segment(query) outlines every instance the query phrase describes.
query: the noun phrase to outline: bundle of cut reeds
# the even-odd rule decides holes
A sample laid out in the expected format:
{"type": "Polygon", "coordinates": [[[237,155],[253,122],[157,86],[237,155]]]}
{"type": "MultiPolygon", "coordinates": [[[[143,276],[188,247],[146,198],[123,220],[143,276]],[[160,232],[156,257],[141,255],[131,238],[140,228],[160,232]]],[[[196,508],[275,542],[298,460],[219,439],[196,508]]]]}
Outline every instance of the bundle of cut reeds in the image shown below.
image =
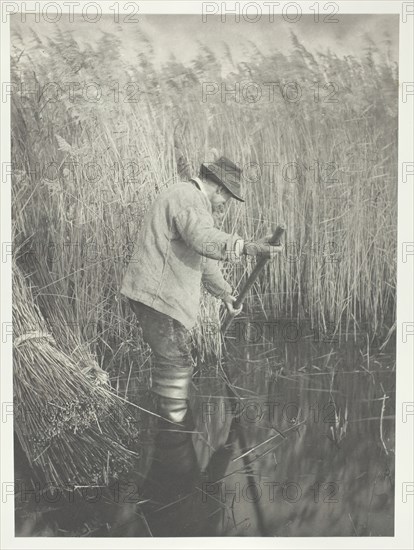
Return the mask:
{"type": "Polygon", "coordinates": [[[39,477],[60,487],[76,485],[89,485],[108,481],[131,469],[138,455],[139,440],[136,419],[125,403],[112,392],[109,385],[100,384],[95,374],[94,362],[92,357],[65,349],[58,345],[34,300],[26,278],[18,266],[13,266],[13,328],[14,332],[13,351],[13,364],[15,419],[15,432],[30,463],[39,477]]]}

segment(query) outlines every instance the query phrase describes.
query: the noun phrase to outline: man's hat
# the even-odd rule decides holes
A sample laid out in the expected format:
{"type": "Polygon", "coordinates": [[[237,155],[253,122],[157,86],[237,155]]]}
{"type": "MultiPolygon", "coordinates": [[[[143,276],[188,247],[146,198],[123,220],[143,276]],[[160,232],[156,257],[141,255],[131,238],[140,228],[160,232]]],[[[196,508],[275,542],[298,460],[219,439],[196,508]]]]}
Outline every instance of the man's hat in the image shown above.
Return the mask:
{"type": "Polygon", "coordinates": [[[224,186],[234,198],[244,203],[244,200],[241,196],[241,185],[240,183],[242,170],[227,158],[223,156],[211,163],[201,163],[200,173],[201,177],[210,179],[224,186]]]}

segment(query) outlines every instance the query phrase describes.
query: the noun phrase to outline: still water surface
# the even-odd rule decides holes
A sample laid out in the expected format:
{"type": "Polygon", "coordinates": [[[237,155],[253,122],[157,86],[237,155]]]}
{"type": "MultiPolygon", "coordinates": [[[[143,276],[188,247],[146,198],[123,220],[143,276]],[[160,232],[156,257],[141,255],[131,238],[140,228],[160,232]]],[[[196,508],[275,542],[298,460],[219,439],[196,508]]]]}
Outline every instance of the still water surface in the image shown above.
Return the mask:
{"type": "Polygon", "coordinates": [[[141,486],[145,476],[153,478],[140,500],[148,500],[138,506],[121,497],[116,504],[109,499],[97,505],[87,507],[81,502],[77,508],[59,505],[45,512],[37,511],[34,517],[19,508],[16,514],[16,535],[90,536],[392,536],[394,531],[395,385],[395,353],[391,344],[382,352],[367,349],[364,336],[359,343],[332,344],[307,340],[297,343],[265,343],[236,346],[228,339],[225,370],[218,366],[202,367],[195,377],[191,399],[194,422],[189,438],[162,450],[155,470],[149,470],[154,452],[150,436],[142,459],[130,478],[141,486]],[[228,394],[224,381],[228,375],[239,398],[228,394]]]}

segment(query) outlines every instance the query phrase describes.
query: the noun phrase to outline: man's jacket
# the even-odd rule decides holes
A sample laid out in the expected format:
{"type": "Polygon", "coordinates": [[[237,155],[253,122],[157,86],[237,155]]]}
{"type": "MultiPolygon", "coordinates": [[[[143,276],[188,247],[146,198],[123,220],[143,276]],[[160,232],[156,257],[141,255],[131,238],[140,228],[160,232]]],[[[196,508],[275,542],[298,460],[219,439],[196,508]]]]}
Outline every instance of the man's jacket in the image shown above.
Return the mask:
{"type": "Polygon", "coordinates": [[[135,241],[133,253],[121,286],[121,293],[134,300],[138,301],[179,321],[188,329],[192,328],[196,323],[199,307],[201,282],[214,297],[222,298],[232,293],[231,286],[224,280],[219,265],[220,260],[234,260],[235,243],[240,237],[228,234],[214,227],[211,204],[208,198],[197,186],[196,182],[184,182],[173,185],[159,195],[144,218],[140,232],[135,241]]]}

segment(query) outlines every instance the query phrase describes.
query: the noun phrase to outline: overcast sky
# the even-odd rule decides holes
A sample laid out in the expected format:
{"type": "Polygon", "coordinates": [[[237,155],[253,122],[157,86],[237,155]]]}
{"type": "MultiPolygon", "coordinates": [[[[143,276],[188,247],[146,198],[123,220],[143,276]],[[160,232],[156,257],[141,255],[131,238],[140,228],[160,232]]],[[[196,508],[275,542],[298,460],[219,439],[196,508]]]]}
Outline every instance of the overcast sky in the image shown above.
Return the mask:
{"type": "Polygon", "coordinates": [[[53,33],[55,25],[72,30],[77,41],[81,43],[89,42],[92,46],[95,38],[101,36],[103,31],[113,33],[121,39],[126,57],[136,49],[139,40],[137,30],[145,33],[153,44],[157,60],[161,63],[169,58],[172,52],[179,61],[186,63],[196,55],[197,41],[205,43],[219,55],[223,52],[223,41],[229,45],[235,62],[243,60],[249,40],[256,44],[264,53],[277,50],[287,53],[291,47],[290,32],[294,32],[305,46],[312,51],[323,51],[329,49],[341,56],[350,54],[357,56],[362,53],[367,44],[367,35],[383,53],[388,53],[392,61],[398,61],[398,15],[340,15],[336,15],[338,23],[315,22],[312,15],[303,15],[297,23],[289,23],[280,16],[275,16],[272,23],[268,17],[262,16],[261,20],[251,24],[243,19],[237,24],[232,17],[222,24],[219,16],[210,16],[205,24],[199,15],[139,15],[139,22],[120,25],[115,24],[111,15],[103,16],[99,22],[93,24],[80,20],[70,23],[63,17],[58,24],[44,22],[34,23],[28,16],[26,24],[19,21],[18,16],[12,17],[12,28],[19,28],[21,32],[28,40],[32,40],[29,30],[29,26],[44,36],[53,33]]]}
{"type": "Polygon", "coordinates": [[[225,41],[230,45],[235,59],[243,55],[243,44],[250,39],[263,51],[277,50],[286,51],[291,47],[290,32],[294,32],[307,48],[314,50],[324,50],[328,48],[340,55],[352,54],[358,55],[365,44],[364,35],[369,35],[378,45],[382,49],[386,48],[387,37],[391,42],[391,55],[393,60],[398,60],[398,15],[390,16],[378,15],[338,15],[339,23],[326,24],[313,22],[313,15],[304,16],[296,23],[289,23],[276,16],[274,23],[264,17],[256,23],[249,23],[242,20],[238,24],[230,19],[223,24],[218,17],[208,19],[207,23],[202,23],[199,16],[170,17],[162,16],[158,18],[150,17],[145,23],[145,29],[154,39],[161,53],[172,50],[178,57],[191,56],[195,40],[199,40],[218,50],[222,47],[221,42],[225,41]]]}

